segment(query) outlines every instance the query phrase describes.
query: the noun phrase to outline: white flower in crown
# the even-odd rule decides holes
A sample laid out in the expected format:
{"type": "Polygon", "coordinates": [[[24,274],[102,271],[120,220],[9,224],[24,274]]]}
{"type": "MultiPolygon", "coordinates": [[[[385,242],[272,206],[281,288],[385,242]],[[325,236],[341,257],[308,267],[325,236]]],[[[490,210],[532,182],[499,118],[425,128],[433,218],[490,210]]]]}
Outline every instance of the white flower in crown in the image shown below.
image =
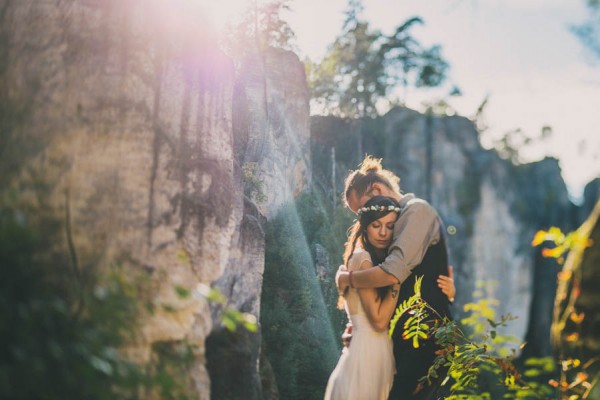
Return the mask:
{"type": "Polygon", "coordinates": [[[400,210],[401,209],[393,205],[387,206],[373,205],[373,206],[366,207],[368,206],[363,207],[358,210],[358,215],[361,215],[366,212],[371,211],[392,211],[399,212],[400,210]]]}

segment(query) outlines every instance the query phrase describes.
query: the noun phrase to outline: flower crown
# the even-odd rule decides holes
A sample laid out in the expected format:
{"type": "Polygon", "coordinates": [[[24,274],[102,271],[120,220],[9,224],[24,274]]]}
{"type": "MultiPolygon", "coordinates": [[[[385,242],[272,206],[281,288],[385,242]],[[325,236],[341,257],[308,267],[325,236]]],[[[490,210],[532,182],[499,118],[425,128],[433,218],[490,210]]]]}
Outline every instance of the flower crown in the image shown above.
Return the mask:
{"type": "Polygon", "coordinates": [[[371,211],[393,211],[398,213],[400,212],[400,208],[393,205],[385,206],[375,205],[374,205],[367,207],[363,207],[358,210],[358,215],[360,216],[364,213],[371,211]]]}

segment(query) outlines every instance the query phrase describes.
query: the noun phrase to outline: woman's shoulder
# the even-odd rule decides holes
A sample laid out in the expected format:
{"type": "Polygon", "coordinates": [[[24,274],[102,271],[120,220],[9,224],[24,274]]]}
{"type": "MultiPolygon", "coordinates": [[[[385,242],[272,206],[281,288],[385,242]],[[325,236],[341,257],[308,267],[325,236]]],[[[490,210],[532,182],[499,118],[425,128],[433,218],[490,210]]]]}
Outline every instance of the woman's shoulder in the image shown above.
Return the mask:
{"type": "Polygon", "coordinates": [[[366,261],[372,262],[370,254],[366,251],[362,249],[357,249],[352,255],[352,256],[349,261],[349,269],[352,270],[356,270],[360,269],[362,264],[366,261]]]}

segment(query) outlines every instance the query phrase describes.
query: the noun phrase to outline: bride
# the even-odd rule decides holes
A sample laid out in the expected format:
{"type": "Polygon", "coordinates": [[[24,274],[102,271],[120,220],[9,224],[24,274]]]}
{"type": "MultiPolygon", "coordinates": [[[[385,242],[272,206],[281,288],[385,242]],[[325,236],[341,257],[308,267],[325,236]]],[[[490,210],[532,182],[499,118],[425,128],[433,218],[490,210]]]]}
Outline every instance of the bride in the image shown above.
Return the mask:
{"type": "MultiPolygon", "coordinates": [[[[325,394],[325,400],[386,400],[393,383],[395,364],[391,339],[388,334],[387,328],[396,306],[399,284],[375,289],[356,289],[348,288],[344,294],[343,305],[352,326],[352,342],[350,347],[345,347],[336,366],[329,379],[325,394]]],[[[358,219],[351,228],[344,255],[344,264],[350,272],[350,282],[352,287],[352,272],[369,268],[379,264],[385,259],[388,248],[392,240],[394,224],[398,218],[400,211],[399,205],[392,197],[374,196],[359,210],[358,219]]],[[[452,285],[443,292],[454,292],[453,280],[445,280],[444,285],[452,285]]]]}

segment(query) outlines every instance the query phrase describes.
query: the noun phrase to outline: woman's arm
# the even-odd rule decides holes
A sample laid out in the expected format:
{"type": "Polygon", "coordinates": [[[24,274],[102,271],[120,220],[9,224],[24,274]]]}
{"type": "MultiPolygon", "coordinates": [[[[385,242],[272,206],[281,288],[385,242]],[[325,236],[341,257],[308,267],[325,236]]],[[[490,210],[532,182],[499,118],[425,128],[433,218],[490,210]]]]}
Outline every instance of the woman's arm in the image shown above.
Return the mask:
{"type": "MultiPolygon", "coordinates": [[[[388,293],[383,299],[378,298],[377,290],[370,288],[357,289],[364,310],[373,328],[378,331],[385,331],[387,328],[392,315],[395,309],[397,301],[397,296],[392,296],[392,293],[388,293]]],[[[372,269],[373,265],[370,261],[363,261],[360,266],[360,270],[372,269]]],[[[399,289],[399,283],[393,286],[395,290],[399,289]]]]}

